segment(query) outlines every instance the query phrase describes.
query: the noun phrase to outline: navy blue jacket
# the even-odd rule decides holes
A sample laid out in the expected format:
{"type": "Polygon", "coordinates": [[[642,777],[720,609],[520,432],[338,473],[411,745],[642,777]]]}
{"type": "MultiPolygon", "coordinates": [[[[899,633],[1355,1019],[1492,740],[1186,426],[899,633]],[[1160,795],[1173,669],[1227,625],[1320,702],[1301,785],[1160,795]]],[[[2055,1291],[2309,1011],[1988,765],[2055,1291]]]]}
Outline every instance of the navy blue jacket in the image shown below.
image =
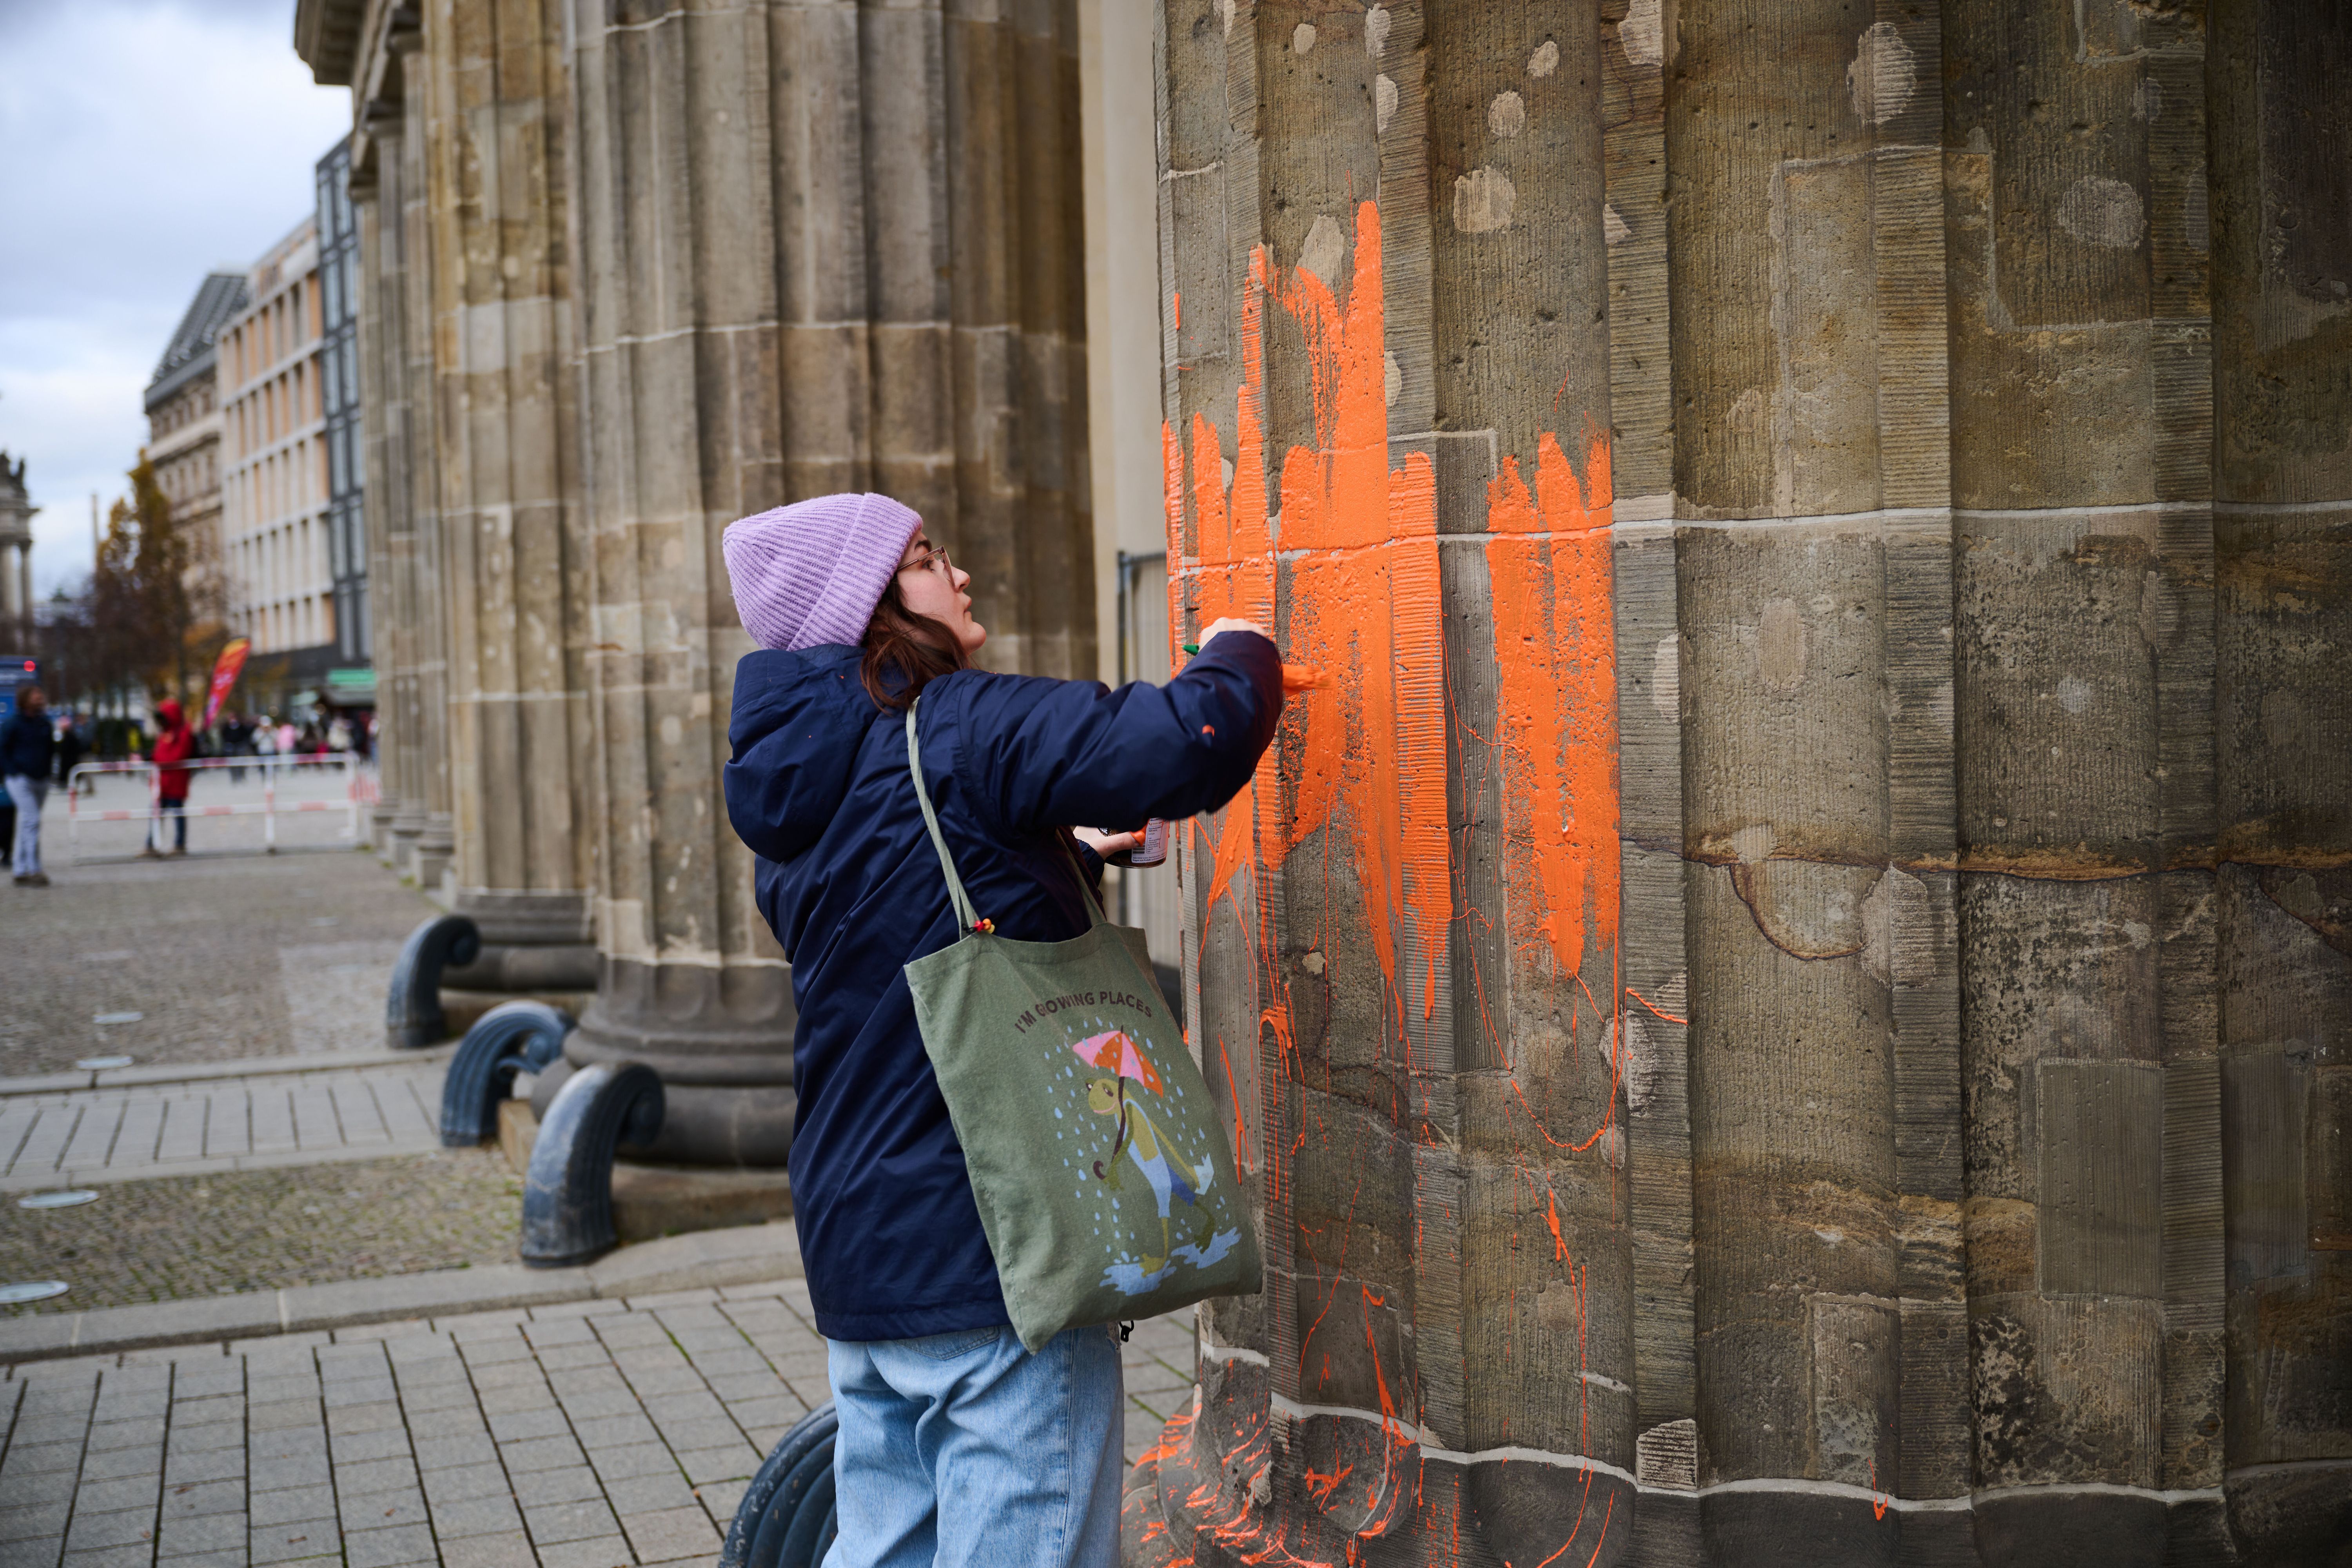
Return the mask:
{"type": "MultiPolygon", "coordinates": [[[[880,708],[862,687],[857,649],[839,645],[796,652],[757,651],[739,662],[723,787],[732,826],[756,857],[756,901],[792,963],[797,1112],[790,1164],[795,1218],[818,1331],[844,1342],[906,1338],[1004,1324],[1009,1321],[959,1143],[922,1044],[903,966],[957,940],[956,920],[909,779],[903,713],[880,708]]],[[[1110,692],[1097,683],[960,670],[928,685],[919,709],[925,778],[946,839],[977,910],[1013,939],[1058,942],[1086,930],[1087,911],[1055,830],[1072,825],[1120,830],[1152,817],[1181,819],[1224,805],[1244,786],[1273,734],[1282,702],[1279,656],[1265,637],[1232,632],[1217,637],[1165,689],[1137,682],[1110,692]]]]}
{"type": "Polygon", "coordinates": [[[11,713],[4,724],[0,724],[0,776],[22,776],[46,781],[51,772],[55,748],[54,733],[47,713],[29,717],[20,710],[11,713]]]}

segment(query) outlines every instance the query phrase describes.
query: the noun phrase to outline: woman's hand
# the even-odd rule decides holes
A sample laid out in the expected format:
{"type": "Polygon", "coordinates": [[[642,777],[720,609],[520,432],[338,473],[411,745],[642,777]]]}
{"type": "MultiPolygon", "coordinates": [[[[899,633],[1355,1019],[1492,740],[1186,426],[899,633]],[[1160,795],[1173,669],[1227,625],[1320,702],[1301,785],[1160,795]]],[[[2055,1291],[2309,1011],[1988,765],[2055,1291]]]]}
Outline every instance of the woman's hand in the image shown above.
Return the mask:
{"type": "Polygon", "coordinates": [[[1196,646],[1204,651],[1212,641],[1221,633],[1234,631],[1253,633],[1262,637],[1269,636],[1263,627],[1252,621],[1240,618],[1227,617],[1219,619],[1204,628],[1196,646]]]}
{"type": "Polygon", "coordinates": [[[1132,850],[1139,847],[1142,841],[1140,830],[1107,834],[1096,829],[1075,826],[1071,830],[1076,837],[1107,862],[1112,855],[1132,850]]]}

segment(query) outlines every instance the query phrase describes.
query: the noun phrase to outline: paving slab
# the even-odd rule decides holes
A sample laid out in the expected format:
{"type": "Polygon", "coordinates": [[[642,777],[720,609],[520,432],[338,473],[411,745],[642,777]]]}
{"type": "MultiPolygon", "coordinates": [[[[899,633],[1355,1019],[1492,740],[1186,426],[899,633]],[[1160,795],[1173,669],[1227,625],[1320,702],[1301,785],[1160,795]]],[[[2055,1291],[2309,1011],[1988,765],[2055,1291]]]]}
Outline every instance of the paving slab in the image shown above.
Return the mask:
{"type": "Polygon", "coordinates": [[[538,1269],[518,1264],[443,1270],[201,1300],[0,1320],[0,1363],[121,1352],[214,1342],[215,1355],[227,1352],[231,1342],[251,1336],[344,1330],[411,1320],[440,1320],[458,1338],[476,1333],[504,1341],[528,1309],[597,1299],[675,1303],[679,1291],[698,1291],[693,1300],[717,1300],[712,1287],[799,1277],[801,1270],[794,1228],[788,1222],[671,1237],[625,1247],[584,1268],[538,1269]]]}
{"type": "Polygon", "coordinates": [[[268,1168],[438,1150],[437,1120],[447,1052],[436,1050],[421,1058],[285,1074],[267,1062],[238,1062],[235,1073],[127,1086],[78,1088],[65,1092],[18,1092],[5,1098],[0,1120],[0,1193],[118,1183],[163,1176],[268,1168]]]}
{"type": "MultiPolygon", "coordinates": [[[[696,1285],[688,1262],[676,1256],[633,1261],[604,1283],[652,1279],[666,1288],[636,1295],[453,1310],[413,1321],[396,1336],[377,1322],[16,1363],[0,1375],[0,1422],[58,1421],[57,1440],[0,1451],[0,1565],[50,1568],[87,1562],[133,1568],[333,1562],[349,1568],[400,1568],[410,1563],[494,1568],[712,1566],[733,1512],[778,1427],[828,1394],[804,1283],[794,1275],[696,1285]],[[488,1396],[494,1390],[536,1390],[546,1413],[512,1426],[488,1396]],[[216,1474],[159,1474],[190,1433],[216,1474]],[[752,1374],[781,1394],[730,1400],[752,1374]],[[108,1473],[110,1458],[138,1458],[145,1469],[108,1473]],[[274,1425],[289,1408],[310,1413],[308,1426],[274,1425]],[[648,1408],[694,1413],[666,1428],[648,1408]],[[365,1396],[338,1405],[337,1388],[365,1396]]],[[[1139,1323],[1122,1357],[1131,1388],[1127,1457],[1132,1463],[1174,1410],[1190,1402],[1191,1313],[1139,1323]]],[[[755,1254],[741,1244],[722,1253],[705,1233],[678,1253],[741,1259],[755,1254]]]]}

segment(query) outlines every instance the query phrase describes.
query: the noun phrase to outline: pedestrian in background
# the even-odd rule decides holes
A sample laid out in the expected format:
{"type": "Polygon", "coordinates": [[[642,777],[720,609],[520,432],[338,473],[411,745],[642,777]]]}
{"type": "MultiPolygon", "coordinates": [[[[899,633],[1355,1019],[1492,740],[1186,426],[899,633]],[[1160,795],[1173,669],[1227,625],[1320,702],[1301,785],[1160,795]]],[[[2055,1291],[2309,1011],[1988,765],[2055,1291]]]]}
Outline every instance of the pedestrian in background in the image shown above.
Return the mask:
{"type": "Polygon", "coordinates": [[[57,771],[60,782],[70,795],[74,788],[73,772],[86,758],[89,750],[87,738],[74,713],[68,710],[63,716],[56,735],[58,762],[57,771]]]}
{"type": "Polygon", "coordinates": [[[47,887],[50,882],[41,868],[39,837],[41,807],[55,760],[56,741],[47,711],[45,695],[37,686],[27,686],[19,690],[16,710],[0,728],[0,773],[17,816],[12,864],[13,879],[16,886],[47,887]]]}
{"type": "Polygon", "coordinates": [[[148,759],[156,765],[156,798],[161,814],[151,829],[151,840],[145,853],[151,857],[186,855],[186,824],[185,808],[192,772],[185,764],[195,752],[196,734],[184,720],[180,703],[174,699],[165,699],[154,706],[158,728],[148,759]],[[173,824],[175,842],[168,851],[162,847],[163,821],[166,817],[173,824]]]}
{"type": "Polygon", "coordinates": [[[276,729],[277,751],[279,755],[296,755],[299,749],[299,732],[296,725],[289,719],[279,723],[276,729]]]}
{"type": "Polygon", "coordinates": [[[970,615],[969,578],[922,534],[919,516],[887,497],[840,495],[803,502],[733,523],[722,542],[738,611],[760,648],[739,662],[724,788],[732,826],[755,855],[755,901],[793,963],[796,1121],[790,1158],[796,1229],[839,1415],[835,1466],[840,1529],[827,1568],[892,1568],[985,1563],[1007,1568],[1109,1568],[1117,1558],[1124,1408],[1118,1339],[1108,1324],[1066,1329],[1032,1353],[1013,1332],[964,1157],[919,1027],[905,964],[947,948],[962,935],[910,776],[908,713],[919,694],[922,776],[961,878],[1001,932],[1025,942],[1069,940],[1090,929],[1086,878],[1135,838],[1068,826],[1183,818],[1223,805],[1248,783],[1283,706],[1280,660],[1272,641],[1243,621],[1208,626],[1198,656],[1165,688],[1013,676],[971,667],[986,632],[970,615]]]}
{"type": "MultiPolygon", "coordinates": [[[[254,754],[254,726],[235,711],[230,711],[225,718],[220,728],[224,754],[233,758],[239,758],[254,754]]],[[[246,771],[241,765],[228,770],[232,784],[241,784],[246,771]]]]}

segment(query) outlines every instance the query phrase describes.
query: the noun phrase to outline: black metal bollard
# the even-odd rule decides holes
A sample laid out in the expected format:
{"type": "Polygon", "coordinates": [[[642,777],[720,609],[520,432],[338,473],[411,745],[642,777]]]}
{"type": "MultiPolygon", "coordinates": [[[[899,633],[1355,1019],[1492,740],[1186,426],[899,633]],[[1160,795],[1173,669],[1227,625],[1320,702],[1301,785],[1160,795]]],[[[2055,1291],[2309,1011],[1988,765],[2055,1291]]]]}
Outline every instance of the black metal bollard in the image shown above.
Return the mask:
{"type": "Polygon", "coordinates": [[[564,1038],[576,1024],[569,1013],[537,1001],[518,1000],[495,1006],[470,1028],[450,1063],[445,1082],[440,1116],[441,1141],[446,1147],[471,1147],[498,1135],[498,1105],[510,1095],[515,1076],[520,1071],[538,1073],[559,1058],[564,1038]]]}
{"type": "Polygon", "coordinates": [[[446,914],[425,921],[406,939],[394,972],[386,1004],[387,1042],[392,1048],[411,1048],[436,1044],[448,1034],[439,994],[443,969],[472,963],[480,952],[481,940],[475,922],[464,915],[446,914]]]}
{"type": "Polygon", "coordinates": [[[587,1066],[572,1074],[555,1096],[538,1133],[525,1179],[520,1255],[527,1266],[548,1268],[583,1264],[603,1255],[617,1243],[610,1200],[613,1166],[620,1144],[648,1145],[658,1133],[666,1107],[659,1076],[643,1064],[625,1062],[587,1066]]]}
{"type": "Polygon", "coordinates": [[[816,1568],[838,1532],[833,1460],[838,1425],[834,1402],[828,1401],[807,1415],[783,1436],[761,1467],[737,1508],[717,1568],[816,1568]]]}

